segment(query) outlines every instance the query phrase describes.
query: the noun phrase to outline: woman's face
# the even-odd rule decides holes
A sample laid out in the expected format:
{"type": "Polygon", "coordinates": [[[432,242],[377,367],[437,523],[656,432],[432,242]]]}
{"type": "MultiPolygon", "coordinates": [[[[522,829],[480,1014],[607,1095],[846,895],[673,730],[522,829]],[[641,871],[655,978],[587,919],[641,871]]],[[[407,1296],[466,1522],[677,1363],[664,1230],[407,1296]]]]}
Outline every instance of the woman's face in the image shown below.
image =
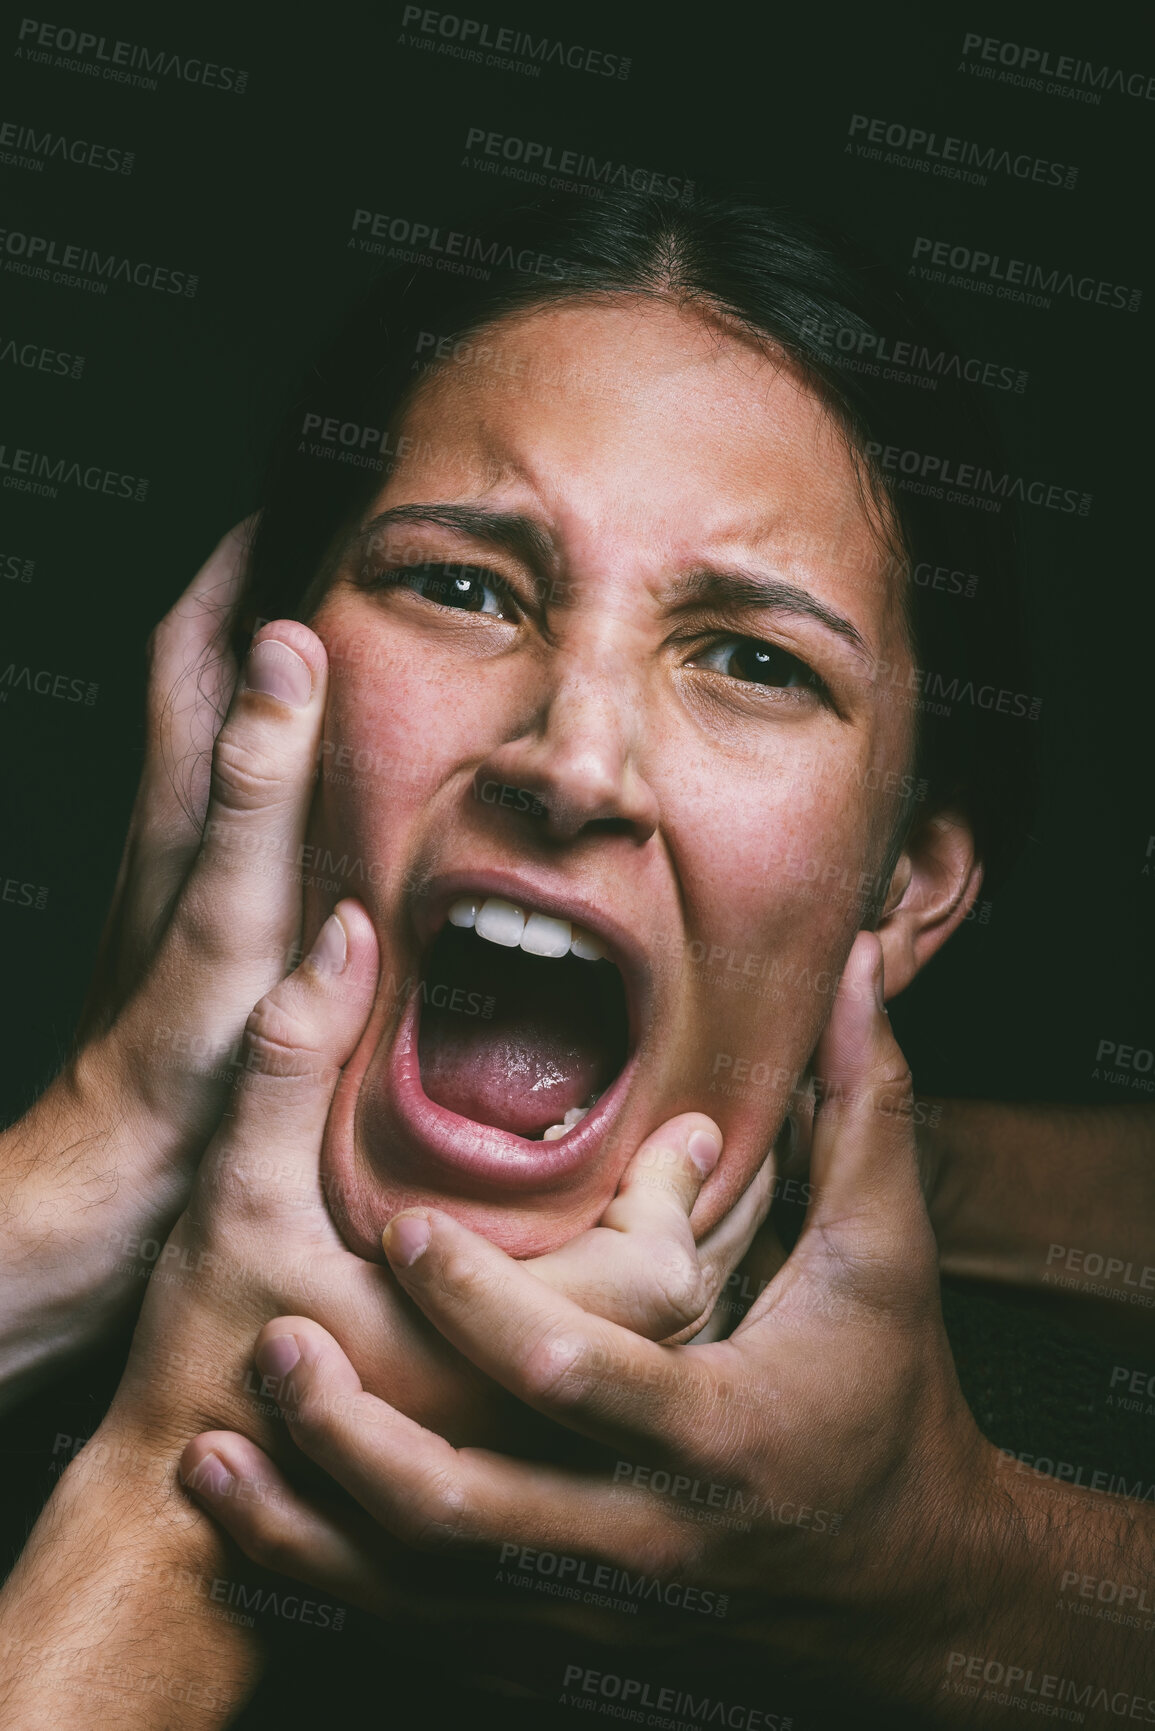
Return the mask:
{"type": "Polygon", "coordinates": [[[888,702],[873,669],[907,660],[900,607],[849,456],[832,420],[789,370],[698,313],[633,296],[609,305],[569,304],[511,317],[425,378],[399,429],[397,461],[312,620],[332,659],[323,772],[312,824],[312,926],[346,892],[365,902],[380,940],[381,976],[373,1017],[339,1087],[324,1152],[330,1206],[352,1248],[377,1259],[382,1225],[403,1206],[441,1205],[518,1256],[552,1248],[598,1220],[642,1138],[677,1111],[705,1110],[722,1126],[726,1144],[692,1217],[699,1236],[724,1215],[768,1154],[831,1006],[833,988],[886,855],[898,814],[897,792],[911,751],[909,711],[888,702]]]}

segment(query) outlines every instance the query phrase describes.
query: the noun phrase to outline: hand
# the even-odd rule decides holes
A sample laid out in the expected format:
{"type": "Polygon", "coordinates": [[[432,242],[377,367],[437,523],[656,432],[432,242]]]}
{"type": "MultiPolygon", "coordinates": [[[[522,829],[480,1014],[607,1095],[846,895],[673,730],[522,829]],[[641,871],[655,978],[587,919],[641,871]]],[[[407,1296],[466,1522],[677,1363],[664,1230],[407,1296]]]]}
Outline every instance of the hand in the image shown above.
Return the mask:
{"type": "Polygon", "coordinates": [[[186,1197],[193,1170],[226,1098],[246,1017],[254,1002],[282,975],[300,933],[301,887],[297,864],[317,762],[325,703],[326,658],[319,640],[304,625],[283,620],[260,631],[239,686],[227,634],[242,580],[247,524],[228,535],[152,636],[145,761],[121,868],[75,1055],[27,1115],[0,1138],[0,1190],[6,1301],[0,1324],[0,1380],[9,1394],[60,1356],[90,1342],[139,1297],[153,1261],[186,1197]]]}
{"type": "MultiPolygon", "coordinates": [[[[576,1472],[450,1444],[368,1390],[344,1349],[315,1318],[281,1317],[261,1330],[256,1362],[290,1378],[285,1415],[292,1439],[393,1537],[418,1548],[531,1547],[697,1585],[738,1599],[731,1626],[797,1664],[823,1664],[833,1641],[866,1690],[883,1690],[878,1629],[904,1628],[908,1689],[935,1694],[960,1608],[976,1590],[976,1558],[997,1528],[996,1451],[981,1438],[960,1393],[940,1314],[935,1248],[922,1198],[912,1137],[909,1076],[882,1006],[880,945],[871,934],[858,936],[815,1062],[822,1092],[811,1152],[814,1201],[795,1249],[734,1335],[713,1345],[659,1346],[588,1314],[442,1212],[415,1209],[391,1221],[384,1242],[398,1281],[452,1344],[533,1409],[601,1446],[599,1466],[576,1472]]],[[[393,1544],[303,1498],[283,1472],[247,1439],[219,1433],[197,1437],[185,1451],[184,1470],[193,1477],[214,1456],[197,1494],[249,1554],[364,1605],[388,1608],[393,1544]],[[259,1486],[259,1501],[220,1492],[229,1487],[259,1486]]]]}
{"type": "MultiPolygon", "coordinates": [[[[2,1596],[0,1702],[24,1726],[56,1725],[63,1705],[79,1729],[74,1690],[95,1645],[105,1657],[109,1674],[132,1677],[117,1723],[176,1725],[169,1686],[177,1678],[193,1724],[224,1723],[251,1687],[259,1662],[251,1636],[213,1620],[209,1586],[228,1567],[218,1530],[174,1492],[177,1459],[189,1433],[207,1424],[244,1425],[279,1455],[289,1452],[270,1398],[283,1384],[253,1380],[247,1369],[253,1333],[266,1317],[306,1298],[314,1315],[364,1363],[372,1356],[372,1383],[415,1414],[469,1440],[522,1441],[519,1414],[545,1424],[477,1374],[400,1293],[390,1270],[353,1255],[338,1236],[322,1195],[318,1156],[336,1078],[363,1030],[377,982],[377,944],[365,909],[346,900],[324,926],[309,958],[260,1003],[249,1019],[235,1101],[204,1156],[189,1205],[170,1238],[152,1279],[121,1388],[101,1428],[64,1474],[2,1596]],[[66,1613],[59,1613],[61,1580],[69,1582],[66,1613]]],[[[544,1296],[563,1284],[590,1302],[612,1299],[616,1314],[665,1336],[708,1307],[729,1265],[756,1227],[770,1192],[765,1174],[711,1238],[704,1275],[697,1268],[687,1216],[722,1144],[716,1125],[687,1113],[647,1140],[631,1164],[604,1226],[519,1272],[544,1296]]],[[[106,1705],[94,1695],[83,1725],[100,1723],[106,1705]]]]}
{"type": "MultiPolygon", "coordinates": [[[[278,1444],[278,1428],[268,1423],[269,1394],[255,1400],[249,1365],[253,1332],[269,1315],[301,1302],[366,1366],[369,1381],[415,1417],[481,1440],[519,1435],[531,1415],[462,1359],[399,1290],[389,1269],[364,1261],[344,1245],[324,1200],[319,1164],[324,1127],[336,1081],[370,1013],[377,976],[377,945],[371,922],[359,902],[340,902],[302,966],[265,997],[248,1020],[235,1102],[203,1157],[190,1201],[159,1259],[122,1384],[105,1426],[132,1430],[157,1455],[205,1423],[241,1422],[278,1444]]],[[[722,1135],[708,1116],[686,1112],[663,1125],[637,1150],[601,1223],[553,1253],[512,1267],[537,1285],[647,1336],[675,1338],[703,1327],[725,1282],[763,1219],[770,1195],[770,1159],[728,1216],[697,1246],[688,1221],[701,1186],[720,1158],[722,1135]]]]}

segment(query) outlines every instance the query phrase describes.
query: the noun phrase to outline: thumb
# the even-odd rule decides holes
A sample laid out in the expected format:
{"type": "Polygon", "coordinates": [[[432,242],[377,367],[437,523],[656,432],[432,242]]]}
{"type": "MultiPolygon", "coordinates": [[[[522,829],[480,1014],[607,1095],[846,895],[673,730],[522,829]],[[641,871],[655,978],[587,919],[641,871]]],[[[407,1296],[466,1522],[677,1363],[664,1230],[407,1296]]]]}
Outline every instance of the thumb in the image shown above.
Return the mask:
{"type": "Polygon", "coordinates": [[[229,1113],[215,1136],[202,1166],[202,1183],[213,1191],[253,1200],[257,1195],[274,1197],[292,1208],[317,1195],[320,1151],[329,1110],[342,1067],[353,1054],[371,1011],[378,973],[378,950],[374,928],[366,911],[356,900],[344,899],[324,924],[308,957],[257,1004],[245,1027],[243,1064],[229,1113]]]}
{"type": "Polygon", "coordinates": [[[920,1188],[913,1124],[913,1091],[910,1070],[894,1036],[884,1005],[882,945],[875,934],[861,931],[855,940],[838,988],[831,1017],[814,1056],[819,1102],[813,1129],[810,1172],[815,1196],[795,1252],[807,1267],[819,1260],[825,1285],[833,1280],[857,1296],[886,1303],[902,1292],[921,1293],[926,1279],[938,1269],[934,1241],[920,1188]]]}

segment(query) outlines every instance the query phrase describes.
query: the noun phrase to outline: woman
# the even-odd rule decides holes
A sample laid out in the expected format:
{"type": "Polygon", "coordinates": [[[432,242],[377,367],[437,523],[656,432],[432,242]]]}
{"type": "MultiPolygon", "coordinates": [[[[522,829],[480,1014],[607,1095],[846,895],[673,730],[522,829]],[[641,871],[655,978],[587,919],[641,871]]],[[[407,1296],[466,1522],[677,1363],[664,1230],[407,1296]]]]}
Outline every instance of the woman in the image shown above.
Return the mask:
{"type": "Polygon", "coordinates": [[[439,1198],[517,1254],[548,1247],[601,1216],[629,1150],[661,1119],[711,1099],[728,1151],[699,1206],[706,1223],[719,1218],[773,1141],[812,1050],[852,934],[902,896],[919,905],[923,937],[889,906],[888,987],[896,994],[966,913],[979,887],[963,837],[973,828],[989,882],[1004,868],[1024,819],[1033,725],[973,701],[980,690],[1026,691],[1005,523],[896,489],[865,446],[983,451],[966,399],[839,371],[822,340],[831,327],[906,329],[907,311],[815,236],[754,209],[633,199],[515,214],[494,235],[495,257],[534,265],[478,282],[393,280],[370,301],[294,416],[256,543],[250,606],[261,617],[301,608],[325,643],[334,670],[321,789],[312,820],[308,925],[316,927],[337,891],[364,897],[384,946],[381,1001],[339,1095],[324,1156],[343,1232],[360,1255],[379,1256],[381,1210],[439,1198]],[[983,582],[969,606],[902,576],[947,549],[983,582]],[[710,453],[686,433],[724,406],[734,431],[710,453]],[[742,424],[750,368],[778,431],[742,424]],[[932,672],[972,695],[950,707],[920,699],[932,672]],[[539,916],[520,937],[503,902],[539,916]],[[368,468],[339,459],[375,448],[386,454],[368,468]],[[762,1061],[742,1099],[742,1054],[762,1061]]]}
{"type": "MultiPolygon", "coordinates": [[[[1052,1513],[1033,1485],[1006,1487],[959,1394],[938,1310],[936,1261],[914,1168],[910,1097],[881,1007],[946,940],[1011,850],[1029,749],[1003,535],[927,492],[898,493],[871,452],[957,450],[985,460],[965,403],[839,372],[813,333],[828,327],[905,332],[906,309],[805,230],[753,209],[626,200],[585,213],[515,213],[497,247],[516,272],[465,294],[402,282],[369,308],[300,414],[257,539],[249,612],[304,615],[261,633],[276,665],[268,699],[298,714],[324,766],[304,851],[283,832],[253,856],[227,812],[209,819],[209,840],[236,868],[305,866],[307,964],[254,1013],[241,1107],[215,1140],[169,1248],[187,1278],[153,1291],[106,1435],[165,1482],[185,1439],[213,1426],[185,1459],[202,1495],[250,1543],[253,1512],[288,1509],[344,1587],[377,1604],[376,1544],[310,1511],[227,1425],[294,1459],[239,1384],[255,1328],[304,1294],[304,1320],[266,1328],[259,1364],[297,1439],[405,1539],[448,1524],[475,1544],[565,1532],[576,1555],[622,1554],[660,1579],[685,1565],[713,1590],[749,1596],[758,1641],[805,1671],[825,1625],[865,1693],[961,1719],[950,1649],[1001,1510],[1005,1540],[1052,1513]],[[813,1077],[824,1097],[813,1145],[815,1204],[797,1248],[734,1346],[651,1347],[702,1322],[703,1286],[681,1277],[654,1316],[623,1315],[621,1271],[585,1288],[561,1245],[593,1245],[656,1132],[699,1246],[748,1198],[788,1122],[804,1140],[813,1077]],[[523,1423],[462,1368],[369,1263],[385,1254],[408,1293],[488,1378],[604,1447],[644,1446],[612,1469],[627,1502],[610,1507],[603,1459],[523,1423]],[[758,1501],[754,1537],[712,1546],[644,1493],[658,1471],[758,1501]],[[905,1697],[877,1630],[944,1585],[942,1554],[909,1563],[937,1497],[958,1579],[918,1650],[905,1697]],[[306,432],[368,428],[391,457],[386,477],[311,454],[306,432]],[[564,1479],[462,1454],[408,1424],[406,1411],[456,1442],[495,1441],[585,1468],[564,1479]],[[973,611],[908,579],[944,549],[982,579],[973,611]],[[780,1513],[785,1495],[850,1522],[841,1544],[780,1513]],[[562,1257],[563,1283],[603,1324],[503,1255],[562,1257]],[[726,1473],[690,1475],[707,1431],[736,1447],[726,1473]],[[915,705],[932,673],[965,694],[947,716],[915,705]],[[872,1559],[886,1530],[908,1564],[897,1587],[872,1559]],[[427,375],[410,370],[429,332],[449,349],[427,375]],[[686,1116],[708,1105],[721,1134],[686,1116]],[[287,1149],[270,1189],[268,1148],[287,1149]],[[768,1455],[787,1482],[767,1489],[768,1455]]],[[[164,1496],[165,1559],[214,1554],[202,1523],[164,1496]]],[[[249,1659],[242,1649],[188,1718],[211,1723],[246,1691],[249,1659]]],[[[52,1517],[64,1533],[101,1475],[82,1455],[52,1517]]],[[[97,1570],[96,1603],[139,1576],[139,1545],[97,1570]]],[[[46,1551],[34,1540],[15,1596],[36,1605],[46,1551]]],[[[1039,1565],[1024,1544],[1009,1569],[1021,1585],[1039,1565]]],[[[300,1562],[284,1529],[261,1553],[300,1562]]],[[[189,1653],[201,1612],[195,1593],[180,1638],[189,1653]]]]}

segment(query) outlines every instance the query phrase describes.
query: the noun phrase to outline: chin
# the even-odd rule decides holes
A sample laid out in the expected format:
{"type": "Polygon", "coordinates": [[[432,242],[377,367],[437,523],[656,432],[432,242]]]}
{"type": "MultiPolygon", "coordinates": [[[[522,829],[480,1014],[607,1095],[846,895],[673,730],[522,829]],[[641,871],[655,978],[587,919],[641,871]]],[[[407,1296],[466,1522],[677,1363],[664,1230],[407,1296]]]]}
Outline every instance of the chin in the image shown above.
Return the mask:
{"type": "Polygon", "coordinates": [[[382,931],[382,987],[368,1026],[340,1081],[326,1130],[321,1170],[331,1213],[346,1243],[363,1258],[382,1262],[381,1231],[397,1211],[416,1206],[440,1207],[518,1258],[544,1254],[597,1223],[612,1199],[628,1160],[659,1124],[680,1111],[706,1110],[717,1118],[727,1139],[723,1160],[704,1188],[692,1218],[699,1237],[732,1204],[769,1146],[786,1103],[768,1128],[765,1099],[755,1114],[722,1110],[686,1057],[702,1041],[678,1036],[680,981],[653,964],[644,943],[567,885],[540,881],[541,873],[471,870],[425,881],[395,942],[382,931]]]}

